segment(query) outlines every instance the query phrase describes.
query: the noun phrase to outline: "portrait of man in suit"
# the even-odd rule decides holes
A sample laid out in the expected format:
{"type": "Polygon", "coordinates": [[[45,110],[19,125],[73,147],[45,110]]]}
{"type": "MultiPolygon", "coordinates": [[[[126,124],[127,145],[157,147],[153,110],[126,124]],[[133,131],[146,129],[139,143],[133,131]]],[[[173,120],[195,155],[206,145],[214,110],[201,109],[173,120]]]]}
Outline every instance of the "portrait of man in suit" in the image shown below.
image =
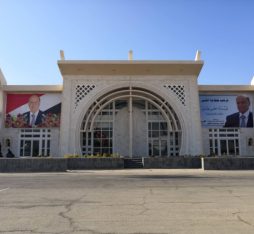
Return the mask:
{"type": "Polygon", "coordinates": [[[44,114],[43,113],[39,108],[40,106],[40,97],[37,95],[32,95],[29,99],[28,103],[29,109],[29,111],[25,113],[24,112],[24,116],[27,122],[27,126],[28,125],[32,127],[35,127],[40,124],[42,123],[44,114]]]}
{"type": "Polygon", "coordinates": [[[239,111],[235,113],[227,116],[226,119],[226,121],[224,127],[231,127],[252,128],[253,126],[253,114],[250,110],[250,98],[243,95],[240,95],[236,97],[236,103],[238,110],[239,111]]]}

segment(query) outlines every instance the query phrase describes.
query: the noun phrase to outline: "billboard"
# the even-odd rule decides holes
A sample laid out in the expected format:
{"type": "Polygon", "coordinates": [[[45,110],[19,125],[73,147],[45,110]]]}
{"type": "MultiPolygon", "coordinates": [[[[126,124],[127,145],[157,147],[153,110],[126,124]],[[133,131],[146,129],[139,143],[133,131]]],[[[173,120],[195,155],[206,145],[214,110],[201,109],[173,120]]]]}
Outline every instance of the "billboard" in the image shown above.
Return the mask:
{"type": "Polygon", "coordinates": [[[35,127],[39,128],[43,128],[60,127],[61,102],[61,93],[44,93],[16,94],[8,93],[6,99],[7,97],[6,104],[6,109],[5,128],[31,128],[35,127]]]}
{"type": "Polygon", "coordinates": [[[200,102],[201,122],[202,127],[207,128],[216,128],[229,127],[233,128],[244,127],[253,127],[253,123],[252,104],[251,106],[252,101],[251,97],[244,95],[199,95],[200,102]],[[246,115],[243,120],[242,119],[241,115],[246,115]]]}

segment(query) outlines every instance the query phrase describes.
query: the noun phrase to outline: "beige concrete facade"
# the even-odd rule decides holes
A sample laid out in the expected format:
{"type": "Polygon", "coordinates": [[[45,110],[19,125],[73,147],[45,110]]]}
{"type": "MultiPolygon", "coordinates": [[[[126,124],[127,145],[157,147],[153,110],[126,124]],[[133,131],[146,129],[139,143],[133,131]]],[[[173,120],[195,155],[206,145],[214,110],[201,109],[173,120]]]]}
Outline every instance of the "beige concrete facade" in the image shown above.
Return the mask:
{"type": "MultiPolygon", "coordinates": [[[[95,62],[91,61],[85,62],[65,61],[59,61],[59,66],[63,76],[63,95],[61,127],[61,147],[61,154],[72,154],[76,153],[80,154],[79,135],[82,120],[90,105],[94,102],[101,96],[105,95],[109,92],[123,88],[141,88],[159,95],[172,106],[178,117],[182,128],[182,144],[180,152],[181,155],[198,155],[203,154],[202,145],[198,93],[197,78],[204,62],[199,61],[195,62],[191,61],[176,62],[166,61],[162,62],[122,61],[121,62],[107,61],[95,62]],[[88,85],[96,87],[80,101],[78,107],[74,104],[76,89],[77,86],[86,86],[88,85]],[[183,87],[182,97],[167,87],[178,86],[183,87]],[[180,102],[183,95],[184,97],[184,103],[180,102]],[[196,138],[191,137],[194,134],[196,138]]],[[[136,141],[132,137],[131,142],[136,141]]],[[[113,150],[118,152],[118,149],[113,150]]]]}
{"type": "MultiPolygon", "coordinates": [[[[94,134],[92,127],[88,130],[82,129],[92,107],[103,109],[102,100],[107,100],[109,104],[115,105],[116,101],[125,100],[128,106],[118,111],[118,118],[114,117],[112,131],[113,131],[111,153],[119,153],[129,157],[147,157],[151,154],[149,146],[150,142],[147,116],[143,115],[149,111],[144,111],[137,108],[135,102],[144,102],[146,106],[152,104],[161,115],[163,121],[167,124],[169,132],[173,130],[180,134],[174,144],[179,141],[179,148],[176,155],[209,155],[209,129],[201,127],[199,95],[232,95],[245,94],[254,97],[254,86],[210,86],[198,85],[198,77],[203,65],[203,61],[137,61],[133,60],[127,61],[87,61],[59,60],[58,65],[63,78],[63,85],[45,86],[29,86],[7,85],[4,77],[0,71],[0,128],[1,132],[0,139],[5,151],[5,139],[11,139],[11,148],[15,155],[19,156],[20,142],[19,144],[20,128],[4,128],[4,122],[6,99],[6,94],[11,93],[61,93],[61,123],[60,128],[52,128],[50,150],[52,157],[62,157],[66,154],[85,154],[82,150],[84,140],[81,136],[84,132],[94,134]],[[171,126],[173,121],[177,127],[171,126]]],[[[254,145],[249,145],[249,140],[254,138],[254,128],[245,129],[239,129],[240,139],[240,154],[246,156],[253,156],[254,145]]],[[[159,146],[162,147],[163,142],[158,136],[159,146]]],[[[169,148],[171,148],[169,136],[166,140],[169,148]]],[[[92,118],[92,122],[96,120],[99,111],[92,118]]],[[[252,110],[254,107],[252,102],[252,110]]]]}

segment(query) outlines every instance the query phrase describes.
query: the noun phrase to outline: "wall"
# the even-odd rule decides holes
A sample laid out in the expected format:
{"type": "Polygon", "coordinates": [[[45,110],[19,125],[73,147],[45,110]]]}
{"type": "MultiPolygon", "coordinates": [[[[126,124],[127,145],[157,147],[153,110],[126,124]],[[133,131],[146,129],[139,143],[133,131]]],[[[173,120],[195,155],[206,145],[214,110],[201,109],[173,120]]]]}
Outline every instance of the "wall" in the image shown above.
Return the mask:
{"type": "Polygon", "coordinates": [[[203,153],[201,133],[200,116],[199,109],[198,90],[195,76],[129,76],[122,76],[118,75],[112,76],[89,76],[81,75],[77,76],[73,75],[65,75],[64,77],[63,101],[61,119],[60,141],[61,155],[68,154],[80,154],[79,135],[81,123],[84,116],[90,105],[100,96],[116,88],[133,86],[134,87],[141,87],[154,92],[161,96],[170,103],[177,114],[182,126],[183,136],[182,147],[180,153],[182,155],[199,155],[203,153]],[[90,90],[86,95],[77,102],[77,87],[88,87],[89,84],[90,88],[93,84],[95,87],[90,90]],[[173,91],[168,87],[173,85],[178,86],[184,86],[184,97],[175,91],[173,91]]]}
{"type": "MultiPolygon", "coordinates": [[[[5,143],[6,139],[10,139],[11,146],[10,148],[13,153],[16,156],[14,157],[19,157],[20,154],[19,149],[19,141],[20,129],[16,128],[5,128],[1,130],[2,140],[1,138],[2,146],[2,152],[5,157],[6,154],[8,149],[5,143]]],[[[58,157],[60,156],[59,151],[59,129],[57,128],[52,128],[51,131],[51,135],[50,156],[54,157],[58,157]]]]}
{"type": "MultiPolygon", "coordinates": [[[[230,86],[199,86],[199,94],[202,95],[246,95],[250,97],[251,99],[251,103],[250,108],[254,113],[254,89],[251,85],[247,86],[232,86],[228,85],[230,86]]],[[[239,141],[240,149],[240,156],[253,156],[254,148],[254,128],[241,128],[239,129],[240,135],[240,143],[239,141]],[[249,139],[252,139],[252,145],[249,145],[249,139]]],[[[202,128],[202,135],[204,152],[205,156],[210,154],[209,147],[209,129],[207,128],[202,128]]]]}
{"type": "Polygon", "coordinates": [[[240,140],[241,150],[241,155],[246,156],[254,156],[254,128],[247,128],[243,129],[243,127],[240,131],[240,136],[241,136],[240,140]],[[252,139],[252,145],[249,145],[249,139],[252,139]]]}
{"type": "Polygon", "coordinates": [[[4,156],[6,155],[8,147],[7,148],[6,141],[8,139],[10,139],[10,149],[15,156],[16,158],[19,154],[19,129],[15,128],[2,128],[2,152],[4,156]]]}
{"type": "Polygon", "coordinates": [[[4,92],[3,90],[5,84],[6,86],[6,82],[5,77],[4,77],[2,72],[0,68],[0,142],[2,142],[3,134],[3,127],[4,111],[4,92]]]}

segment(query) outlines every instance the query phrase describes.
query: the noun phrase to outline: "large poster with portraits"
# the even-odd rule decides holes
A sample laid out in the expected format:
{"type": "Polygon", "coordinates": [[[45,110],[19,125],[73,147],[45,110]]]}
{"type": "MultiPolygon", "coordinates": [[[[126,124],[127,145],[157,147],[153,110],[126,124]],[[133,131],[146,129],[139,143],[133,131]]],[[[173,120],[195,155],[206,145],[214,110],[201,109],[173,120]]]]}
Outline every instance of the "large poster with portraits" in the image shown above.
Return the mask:
{"type": "Polygon", "coordinates": [[[199,95],[200,103],[201,121],[202,127],[207,128],[220,128],[224,127],[231,128],[240,128],[244,127],[253,128],[252,98],[250,96],[242,94],[242,95],[199,95]]]}
{"type": "Polygon", "coordinates": [[[39,93],[33,94],[35,93],[25,94],[18,94],[8,93],[6,99],[7,97],[6,106],[6,110],[5,127],[10,128],[31,128],[35,127],[39,128],[43,128],[60,127],[61,102],[61,93],[39,93]]]}

